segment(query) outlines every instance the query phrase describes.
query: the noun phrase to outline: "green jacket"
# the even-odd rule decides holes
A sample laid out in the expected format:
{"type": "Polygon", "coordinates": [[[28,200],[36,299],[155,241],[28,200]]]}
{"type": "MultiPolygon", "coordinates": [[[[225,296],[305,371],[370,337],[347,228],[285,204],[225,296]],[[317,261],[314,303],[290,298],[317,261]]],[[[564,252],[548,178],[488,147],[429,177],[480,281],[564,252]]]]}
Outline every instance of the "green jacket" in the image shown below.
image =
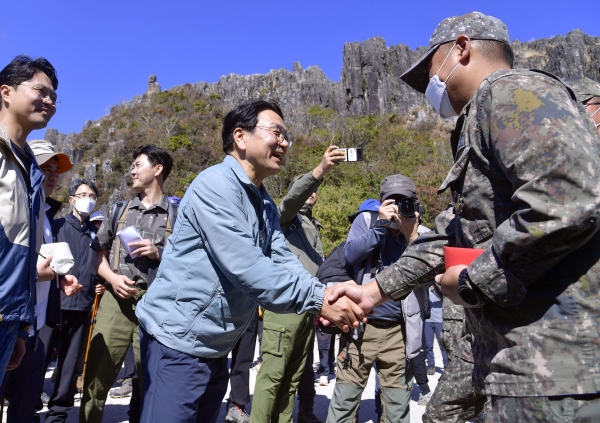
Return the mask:
{"type": "Polygon", "coordinates": [[[323,228],[322,224],[316,219],[312,217],[312,208],[305,205],[306,200],[316,191],[322,181],[314,178],[311,171],[304,175],[291,186],[287,194],[281,202],[278,207],[281,229],[284,234],[286,239],[286,243],[290,249],[298,258],[305,269],[314,276],[323,260],[323,251],[319,229],[323,228]],[[301,219],[301,227],[296,227],[297,219],[301,219]]]}
{"type": "Polygon", "coordinates": [[[466,330],[473,335],[472,352],[474,360],[473,383],[488,395],[511,396],[545,396],[600,393],[600,139],[589,116],[570,90],[560,80],[538,72],[520,70],[498,70],[485,79],[459,117],[451,139],[455,162],[440,190],[452,188],[455,204],[436,217],[436,233],[422,236],[410,245],[397,263],[379,274],[376,279],[389,297],[400,298],[444,271],[443,245],[486,249],[468,268],[469,276],[485,295],[487,302],[481,309],[465,309],[466,330]]]}

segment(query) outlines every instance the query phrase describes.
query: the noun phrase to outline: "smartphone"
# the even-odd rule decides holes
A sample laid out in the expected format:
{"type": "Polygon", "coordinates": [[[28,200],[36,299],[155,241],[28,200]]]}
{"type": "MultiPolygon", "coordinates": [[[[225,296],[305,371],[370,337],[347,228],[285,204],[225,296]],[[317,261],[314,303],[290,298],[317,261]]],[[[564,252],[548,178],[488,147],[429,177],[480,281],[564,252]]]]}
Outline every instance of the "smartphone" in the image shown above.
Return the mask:
{"type": "Polygon", "coordinates": [[[340,161],[347,162],[352,162],[363,161],[363,150],[360,146],[356,148],[338,148],[337,151],[341,151],[344,152],[345,157],[345,159],[340,161]]]}

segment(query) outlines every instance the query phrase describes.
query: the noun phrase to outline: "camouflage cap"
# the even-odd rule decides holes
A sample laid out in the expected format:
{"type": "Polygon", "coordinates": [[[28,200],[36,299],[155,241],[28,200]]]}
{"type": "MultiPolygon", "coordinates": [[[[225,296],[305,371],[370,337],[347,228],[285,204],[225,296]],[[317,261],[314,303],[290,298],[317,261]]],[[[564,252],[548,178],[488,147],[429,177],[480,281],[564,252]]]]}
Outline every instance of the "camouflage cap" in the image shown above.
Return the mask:
{"type": "Polygon", "coordinates": [[[595,97],[600,97],[600,83],[586,77],[579,78],[575,78],[564,80],[575,92],[581,101],[585,102],[595,97]]]}
{"type": "Polygon", "coordinates": [[[401,75],[401,79],[413,88],[421,93],[425,93],[429,80],[429,76],[427,68],[427,60],[437,49],[440,45],[449,42],[454,41],[461,35],[466,35],[475,40],[493,40],[510,44],[507,27],[502,21],[494,17],[483,14],[479,12],[471,12],[464,15],[446,18],[438,25],[430,39],[429,45],[425,54],[409,69],[401,75]]]}

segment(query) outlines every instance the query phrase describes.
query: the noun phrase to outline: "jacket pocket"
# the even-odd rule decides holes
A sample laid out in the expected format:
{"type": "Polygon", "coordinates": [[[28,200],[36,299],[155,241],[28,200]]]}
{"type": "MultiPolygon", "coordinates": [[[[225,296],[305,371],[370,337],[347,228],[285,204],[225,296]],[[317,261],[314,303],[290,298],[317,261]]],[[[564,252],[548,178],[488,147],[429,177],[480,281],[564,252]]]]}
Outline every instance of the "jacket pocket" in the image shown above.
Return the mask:
{"type": "Polygon", "coordinates": [[[283,354],[284,345],[287,335],[285,326],[280,324],[266,321],[263,321],[263,330],[262,347],[263,353],[271,354],[280,358],[283,354]]]}

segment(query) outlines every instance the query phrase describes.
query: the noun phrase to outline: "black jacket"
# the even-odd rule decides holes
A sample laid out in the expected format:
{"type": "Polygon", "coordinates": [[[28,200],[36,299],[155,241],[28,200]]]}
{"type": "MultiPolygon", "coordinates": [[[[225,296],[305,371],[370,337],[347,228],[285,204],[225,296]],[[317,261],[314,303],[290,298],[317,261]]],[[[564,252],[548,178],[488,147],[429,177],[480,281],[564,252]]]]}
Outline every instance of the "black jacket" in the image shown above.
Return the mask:
{"type": "MultiPolygon", "coordinates": [[[[45,324],[50,327],[57,327],[60,323],[60,317],[61,303],[59,289],[56,283],[51,283],[48,295],[48,303],[46,313],[46,319],[45,324]]],[[[51,207],[45,212],[50,223],[53,241],[56,242],[57,236],[57,231],[54,222],[54,217],[58,211],[62,208],[62,203],[47,196],[46,203],[51,207]]]]}
{"type": "Polygon", "coordinates": [[[74,265],[71,273],[77,278],[79,282],[84,288],[80,293],[71,297],[67,297],[64,293],[61,292],[61,305],[63,310],[83,311],[90,312],[94,299],[97,274],[93,265],[93,261],[95,253],[90,247],[92,241],[95,236],[96,231],[96,227],[87,220],[81,225],[78,219],[71,212],[68,215],[55,221],[57,233],[58,242],[67,242],[74,258],[74,265]]]}

